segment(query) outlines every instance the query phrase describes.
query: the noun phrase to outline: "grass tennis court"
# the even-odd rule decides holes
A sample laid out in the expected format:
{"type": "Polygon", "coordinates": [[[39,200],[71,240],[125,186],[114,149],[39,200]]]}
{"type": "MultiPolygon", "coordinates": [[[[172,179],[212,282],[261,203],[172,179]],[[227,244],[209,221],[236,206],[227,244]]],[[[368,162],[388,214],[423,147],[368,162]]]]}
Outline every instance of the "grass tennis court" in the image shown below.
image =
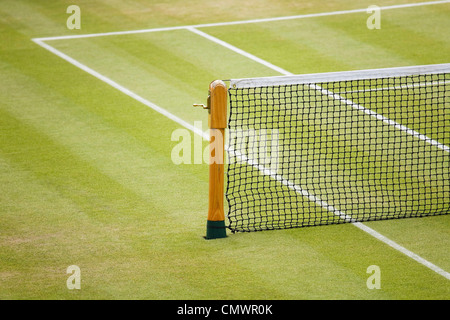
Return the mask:
{"type": "MultiPolygon", "coordinates": [[[[173,131],[200,120],[207,130],[207,113],[191,104],[205,102],[209,83],[216,79],[280,76],[278,68],[297,74],[450,63],[450,4],[447,0],[428,4],[411,0],[382,1],[375,4],[381,7],[404,5],[381,10],[381,29],[367,29],[369,1],[329,1],[321,3],[301,1],[228,1],[226,7],[207,1],[77,1],[81,14],[81,30],[69,30],[66,24],[68,3],[64,1],[40,2],[29,0],[5,0],[0,3],[0,75],[0,299],[378,299],[449,299],[450,245],[450,215],[366,222],[362,226],[347,224],[250,233],[229,234],[226,239],[204,240],[208,202],[208,164],[174,164],[170,155],[177,142],[171,139],[173,131]],[[77,265],[81,272],[81,290],[69,290],[67,267],[77,265]],[[372,264],[381,268],[381,289],[369,289],[366,284],[372,264]],[[392,246],[365,231],[365,226],[383,236],[392,246]],[[270,19],[289,16],[299,16],[291,19],[270,19]]],[[[438,115],[445,126],[450,127],[448,109],[438,115]]],[[[448,130],[435,138],[449,146],[448,130]]],[[[201,137],[188,129],[192,144],[201,137]]],[[[443,181],[442,193],[448,192],[448,181],[443,181]]]]}

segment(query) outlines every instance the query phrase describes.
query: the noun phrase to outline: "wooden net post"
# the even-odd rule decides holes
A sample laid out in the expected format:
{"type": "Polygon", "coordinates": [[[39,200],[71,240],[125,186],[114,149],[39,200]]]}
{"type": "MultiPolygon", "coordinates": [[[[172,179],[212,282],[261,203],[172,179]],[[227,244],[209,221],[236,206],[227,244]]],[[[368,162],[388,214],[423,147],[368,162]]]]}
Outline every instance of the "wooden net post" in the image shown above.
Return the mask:
{"type": "Polygon", "coordinates": [[[211,83],[209,87],[209,96],[208,100],[209,114],[208,120],[210,135],[210,142],[209,146],[210,150],[209,173],[209,202],[207,224],[206,239],[226,238],[226,233],[224,209],[224,147],[225,129],[227,126],[227,87],[223,81],[217,80],[211,83]]]}

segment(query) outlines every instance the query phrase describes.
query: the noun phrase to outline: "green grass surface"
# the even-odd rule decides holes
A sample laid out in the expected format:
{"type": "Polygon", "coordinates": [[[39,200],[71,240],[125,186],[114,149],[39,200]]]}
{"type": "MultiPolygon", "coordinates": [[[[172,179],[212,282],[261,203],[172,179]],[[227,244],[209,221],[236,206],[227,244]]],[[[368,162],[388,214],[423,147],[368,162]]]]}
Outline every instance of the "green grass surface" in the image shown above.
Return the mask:
{"type": "MultiPolygon", "coordinates": [[[[322,3],[299,1],[229,1],[225,6],[207,1],[162,1],[78,1],[82,15],[82,30],[67,30],[66,23],[68,2],[62,1],[3,0],[0,4],[0,269],[0,299],[449,299],[450,283],[445,278],[351,225],[330,226],[232,235],[223,240],[205,241],[208,182],[208,165],[174,165],[170,153],[177,142],[171,141],[171,134],[179,125],[35,44],[31,39],[37,37],[129,30],[364,8],[373,4],[369,1],[329,1],[322,3]],[[378,264],[382,273],[380,290],[368,290],[366,268],[378,264]],[[66,268],[77,264],[81,270],[81,290],[68,290],[66,268]]],[[[261,24],[206,28],[202,30],[294,73],[306,73],[449,62],[450,43],[445,33],[449,28],[450,4],[382,12],[382,30],[367,30],[365,13],[261,24]]],[[[277,75],[273,71],[185,30],[171,32],[53,41],[50,45],[190,123],[201,119],[206,127],[206,113],[191,104],[205,101],[209,82],[216,79],[277,75]]],[[[371,222],[366,225],[449,272],[450,219],[448,215],[439,217],[371,222]]],[[[411,1],[380,1],[379,6],[411,1]]]]}

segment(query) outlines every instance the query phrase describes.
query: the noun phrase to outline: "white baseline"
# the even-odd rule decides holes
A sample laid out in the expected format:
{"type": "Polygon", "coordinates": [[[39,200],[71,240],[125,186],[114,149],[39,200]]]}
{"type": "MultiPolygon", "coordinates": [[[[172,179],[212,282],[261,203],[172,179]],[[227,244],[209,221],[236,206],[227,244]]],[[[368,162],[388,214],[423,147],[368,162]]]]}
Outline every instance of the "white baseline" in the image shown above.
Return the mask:
{"type": "MultiPolygon", "coordinates": [[[[153,32],[157,32],[179,30],[191,27],[196,28],[200,28],[224,26],[245,24],[267,22],[290,20],[312,18],[317,17],[338,15],[367,12],[367,8],[361,8],[359,9],[345,10],[317,13],[287,16],[257,19],[223,22],[199,24],[195,25],[181,26],[167,27],[133,30],[98,33],[75,35],[71,35],[35,38],[38,40],[46,41],[55,40],[62,40],[84,38],[109,36],[126,35],[153,32]]],[[[381,6],[380,10],[388,10],[399,9],[432,5],[436,5],[450,3],[450,0],[441,0],[439,1],[430,1],[387,6],[381,6]]]]}

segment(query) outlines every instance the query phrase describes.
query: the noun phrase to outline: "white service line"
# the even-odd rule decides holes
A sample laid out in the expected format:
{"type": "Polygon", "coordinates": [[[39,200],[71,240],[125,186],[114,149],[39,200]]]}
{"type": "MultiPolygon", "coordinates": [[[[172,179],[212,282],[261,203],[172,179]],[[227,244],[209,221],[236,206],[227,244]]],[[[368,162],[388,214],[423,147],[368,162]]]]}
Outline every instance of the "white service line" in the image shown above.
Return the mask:
{"type": "MultiPolygon", "coordinates": [[[[255,23],[279,21],[310,18],[346,14],[366,12],[367,14],[367,8],[359,8],[361,9],[344,10],[328,12],[317,13],[278,17],[246,20],[225,22],[211,23],[193,25],[157,28],[134,30],[109,32],[88,34],[59,36],[37,38],[35,39],[45,41],[56,40],[62,40],[84,38],[108,36],[125,35],[152,32],[170,31],[184,29],[189,27],[198,28],[213,27],[235,25],[255,23]]],[[[423,6],[450,3],[450,0],[442,0],[440,1],[430,1],[387,6],[381,6],[380,10],[389,10],[423,6]]]]}
{"type": "MultiPolygon", "coordinates": [[[[419,133],[400,124],[352,102],[351,101],[329,91],[321,88],[313,84],[313,88],[320,91],[324,94],[334,98],[382,121],[418,138],[434,145],[450,153],[450,148],[419,133]]],[[[379,233],[373,229],[359,222],[351,223],[361,230],[367,233],[386,244],[446,278],[450,281],[450,274],[444,270],[419,256],[379,233]]],[[[293,75],[290,72],[272,64],[224,41],[214,37],[204,32],[192,27],[188,27],[187,29],[207,39],[227,48],[267,67],[279,72],[284,75],[293,75]]],[[[319,205],[336,215],[348,221],[351,218],[346,213],[339,210],[330,205],[316,196],[278,175],[268,173],[268,175],[319,205]]],[[[262,167],[256,163],[255,164],[249,163],[267,175],[268,169],[262,167]]]]}

